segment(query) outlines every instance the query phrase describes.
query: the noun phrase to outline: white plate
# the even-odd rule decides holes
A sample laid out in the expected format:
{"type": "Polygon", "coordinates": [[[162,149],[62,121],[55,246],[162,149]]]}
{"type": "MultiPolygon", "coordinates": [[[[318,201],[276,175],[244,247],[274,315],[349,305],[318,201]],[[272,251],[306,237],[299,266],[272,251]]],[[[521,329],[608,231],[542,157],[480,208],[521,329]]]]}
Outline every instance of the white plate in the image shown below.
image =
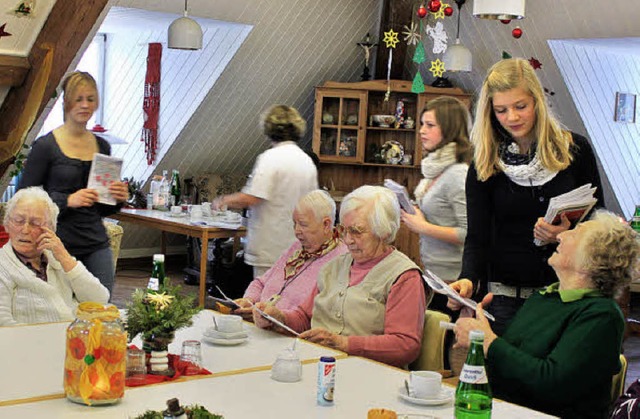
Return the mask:
{"type": "Polygon", "coordinates": [[[210,326],[204,333],[204,335],[210,338],[219,339],[243,339],[249,336],[245,331],[235,332],[225,332],[219,331],[210,326]]]}
{"type": "Polygon", "coordinates": [[[176,218],[180,218],[185,217],[189,214],[185,213],[181,213],[177,214],[169,212],[168,215],[168,216],[176,218]]]}
{"type": "Polygon", "coordinates": [[[232,346],[241,344],[247,341],[248,337],[241,338],[235,339],[231,339],[217,338],[205,335],[203,335],[202,340],[209,343],[222,346],[232,346]]]}
{"type": "Polygon", "coordinates": [[[406,386],[401,386],[398,393],[401,399],[414,404],[430,406],[435,405],[440,405],[445,404],[451,401],[455,393],[455,389],[451,389],[446,387],[442,387],[440,394],[436,397],[431,399],[424,399],[411,397],[407,393],[406,386]]]}

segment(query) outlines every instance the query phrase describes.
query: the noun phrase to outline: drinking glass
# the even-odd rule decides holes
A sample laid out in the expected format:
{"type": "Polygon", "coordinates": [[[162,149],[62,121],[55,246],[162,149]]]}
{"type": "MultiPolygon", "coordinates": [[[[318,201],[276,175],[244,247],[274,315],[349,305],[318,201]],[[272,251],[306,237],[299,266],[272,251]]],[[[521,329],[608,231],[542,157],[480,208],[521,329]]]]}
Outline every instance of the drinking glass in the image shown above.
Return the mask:
{"type": "Polygon", "coordinates": [[[126,369],[126,378],[128,383],[133,384],[140,383],[140,384],[144,383],[147,370],[146,363],[146,354],[142,349],[127,348],[126,369]]]}
{"type": "Polygon", "coordinates": [[[197,340],[187,340],[182,343],[182,348],[180,358],[181,361],[188,362],[191,364],[186,367],[185,375],[190,375],[197,374],[202,365],[201,342],[197,340]]]}

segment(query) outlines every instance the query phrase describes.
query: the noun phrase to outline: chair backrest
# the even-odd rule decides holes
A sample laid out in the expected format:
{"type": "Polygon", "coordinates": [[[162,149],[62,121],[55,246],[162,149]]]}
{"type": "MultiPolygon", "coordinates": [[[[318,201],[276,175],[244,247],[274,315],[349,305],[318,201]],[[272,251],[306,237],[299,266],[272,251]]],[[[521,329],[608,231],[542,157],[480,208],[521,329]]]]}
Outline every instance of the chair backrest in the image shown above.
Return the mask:
{"type": "Polygon", "coordinates": [[[613,376],[612,381],[611,393],[611,397],[612,403],[616,401],[624,392],[628,365],[625,355],[620,354],[620,358],[621,368],[619,372],[613,376]]]}
{"type": "Polygon", "coordinates": [[[444,356],[445,350],[444,346],[447,329],[440,327],[440,321],[451,322],[450,316],[441,312],[427,309],[425,313],[425,319],[423,335],[420,355],[414,362],[410,364],[409,369],[414,370],[421,370],[442,371],[444,368],[444,356]]]}
{"type": "Polygon", "coordinates": [[[121,244],[122,238],[124,232],[121,226],[112,222],[107,221],[103,221],[107,235],[109,239],[110,247],[112,251],[113,263],[114,272],[115,272],[121,244]]]}

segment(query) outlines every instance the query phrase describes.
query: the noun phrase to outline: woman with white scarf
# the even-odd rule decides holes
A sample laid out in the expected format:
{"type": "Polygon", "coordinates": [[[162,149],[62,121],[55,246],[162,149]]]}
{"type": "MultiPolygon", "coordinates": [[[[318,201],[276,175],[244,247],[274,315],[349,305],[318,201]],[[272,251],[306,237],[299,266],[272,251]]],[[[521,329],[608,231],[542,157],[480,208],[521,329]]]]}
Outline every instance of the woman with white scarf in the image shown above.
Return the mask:
{"type": "Polygon", "coordinates": [[[465,188],[465,181],[472,152],[468,136],[470,121],[469,113],[465,105],[456,98],[443,96],[428,102],[420,117],[420,134],[423,150],[426,156],[422,161],[422,173],[424,177],[415,190],[415,196],[419,207],[413,215],[403,211],[401,219],[409,229],[420,234],[420,244],[421,258],[425,268],[433,272],[445,281],[450,282],[457,279],[461,270],[463,247],[467,231],[467,222],[465,188]]]}
{"type": "MultiPolygon", "coordinates": [[[[460,277],[471,279],[479,299],[490,291],[494,296],[490,309],[496,320],[492,328],[499,336],[504,331],[509,321],[530,295],[537,289],[557,282],[558,278],[547,262],[556,249],[558,235],[572,226],[565,216],[558,225],[548,224],[543,218],[551,198],[588,183],[596,187],[597,206],[603,206],[602,188],[594,154],[586,138],[564,129],[551,111],[542,86],[529,62],[524,59],[506,59],[498,62],[489,69],[477,102],[476,118],[471,135],[475,156],[469,171],[466,184],[468,232],[464,248],[463,265],[460,277]],[[534,239],[542,241],[544,246],[535,246],[534,239]]],[[[456,288],[465,296],[471,296],[473,291],[456,283],[456,288]]]]}

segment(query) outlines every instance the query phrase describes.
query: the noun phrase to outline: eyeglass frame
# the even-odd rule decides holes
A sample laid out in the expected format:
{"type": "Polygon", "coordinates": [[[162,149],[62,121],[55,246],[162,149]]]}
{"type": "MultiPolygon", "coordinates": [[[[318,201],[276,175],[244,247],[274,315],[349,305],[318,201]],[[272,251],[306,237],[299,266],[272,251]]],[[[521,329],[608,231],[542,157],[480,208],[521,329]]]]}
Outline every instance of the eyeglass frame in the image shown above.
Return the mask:
{"type": "Polygon", "coordinates": [[[34,220],[33,218],[28,220],[25,218],[17,218],[9,215],[8,220],[14,227],[21,228],[28,224],[32,228],[42,228],[48,224],[46,219],[40,220],[36,219],[34,220]]]}
{"type": "Polygon", "coordinates": [[[348,233],[355,241],[361,238],[363,234],[369,232],[369,230],[357,226],[353,226],[347,227],[342,224],[336,224],[336,230],[341,238],[345,239],[348,233]]]}

